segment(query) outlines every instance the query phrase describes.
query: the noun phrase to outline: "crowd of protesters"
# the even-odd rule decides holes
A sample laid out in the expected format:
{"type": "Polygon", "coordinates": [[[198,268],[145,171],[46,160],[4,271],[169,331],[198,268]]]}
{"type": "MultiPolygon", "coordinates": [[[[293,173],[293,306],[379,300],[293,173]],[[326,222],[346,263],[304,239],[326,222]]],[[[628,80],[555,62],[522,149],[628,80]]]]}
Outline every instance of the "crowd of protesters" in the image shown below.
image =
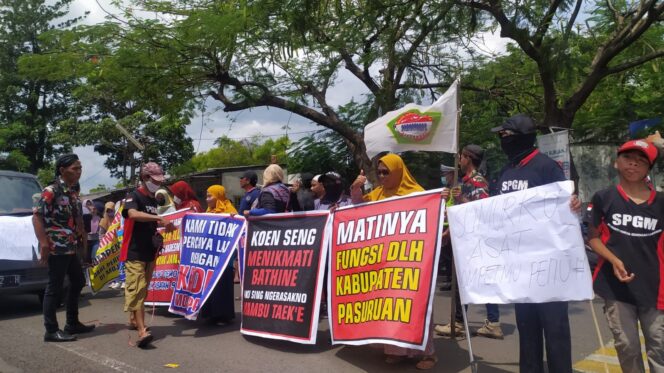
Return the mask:
{"type": "MultiPolygon", "coordinates": [[[[167,186],[162,168],[150,161],[140,169],[140,185],[120,203],[109,202],[103,205],[90,201],[80,202],[77,185],[83,168],[76,154],[65,154],[57,160],[55,182],[46,187],[35,206],[33,221],[40,246],[42,261],[49,266],[49,280],[44,299],[45,341],[73,341],[76,334],[91,332],[95,326],[82,324],[78,319],[78,297],[85,281],[78,255],[88,259],[94,255],[101,235],[105,233],[121,203],[127,251],[123,251],[125,305],[130,328],[137,331],[137,346],[144,347],[153,340],[144,318],[144,303],[160,242],[156,228],[174,229],[173,224],[160,215],[183,209],[199,212],[237,214],[248,217],[295,211],[327,210],[424,191],[398,154],[385,154],[376,161],[377,186],[366,191],[367,178],[363,170],[352,183],[347,183],[335,169],[316,175],[305,173],[288,185],[283,169],[275,163],[264,169],[261,186],[254,171],[246,171],[239,180],[245,193],[237,209],[227,197],[224,185],[212,185],[207,189],[205,210],[187,182],[179,181],[167,186]],[[60,329],[55,314],[65,275],[70,279],[65,328],[60,329]]],[[[605,313],[613,334],[621,366],[625,372],[643,372],[638,322],[645,339],[646,353],[651,371],[664,372],[664,254],[662,250],[664,195],[657,193],[648,181],[648,173],[655,163],[662,140],[658,137],[627,142],[618,149],[615,165],[619,175],[619,184],[597,192],[593,198],[589,245],[602,259],[596,272],[595,290],[606,302],[605,313]],[[655,221],[655,225],[625,225],[616,215],[655,221]]],[[[448,206],[489,198],[491,193],[503,194],[565,180],[561,166],[536,149],[536,124],[530,117],[521,114],[512,117],[493,129],[508,160],[491,186],[486,182],[484,149],[477,145],[467,144],[459,153],[458,168],[442,166],[442,196],[448,206]]],[[[519,340],[520,372],[572,372],[571,337],[567,302],[514,304],[519,340]]],[[[434,368],[437,362],[432,334],[465,336],[458,288],[455,292],[456,319],[436,326],[433,320],[424,351],[384,345],[385,363],[392,364],[416,357],[416,368],[425,370],[434,368]]],[[[228,268],[200,313],[212,323],[230,323],[234,320],[233,268],[228,268]]],[[[453,273],[453,260],[448,226],[445,221],[441,244],[441,273],[446,291],[453,273]]],[[[503,339],[498,306],[487,304],[485,324],[475,333],[488,338],[503,339]]],[[[573,195],[569,207],[576,213],[580,212],[581,202],[573,195]]]]}

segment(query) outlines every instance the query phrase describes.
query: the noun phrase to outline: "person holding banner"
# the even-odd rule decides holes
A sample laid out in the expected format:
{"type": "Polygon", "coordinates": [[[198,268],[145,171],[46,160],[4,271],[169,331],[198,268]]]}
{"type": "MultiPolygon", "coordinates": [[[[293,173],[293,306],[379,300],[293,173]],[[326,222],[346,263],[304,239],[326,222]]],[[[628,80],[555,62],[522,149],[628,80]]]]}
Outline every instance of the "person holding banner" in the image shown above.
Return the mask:
{"type": "Polygon", "coordinates": [[[123,243],[120,261],[125,262],[126,282],[124,311],[130,313],[130,328],[138,331],[138,340],[136,344],[139,348],[144,348],[152,341],[153,337],[146,328],[144,318],[144,304],[147,294],[147,289],[150,282],[155,265],[156,254],[161,247],[160,234],[157,233],[157,227],[162,226],[169,232],[175,229],[173,223],[158,215],[157,210],[158,205],[154,195],[164,180],[164,175],[160,166],[153,162],[148,162],[140,169],[141,185],[126,198],[122,215],[126,219],[123,234],[123,243]]]}
{"type": "MultiPolygon", "coordinates": [[[[565,373],[572,373],[571,338],[568,314],[568,302],[563,301],[540,303],[515,303],[515,313],[519,337],[519,364],[521,372],[543,372],[543,350],[546,345],[548,372],[565,373]]],[[[502,150],[508,156],[508,162],[500,172],[495,190],[500,194],[508,193],[566,180],[561,166],[535,148],[536,134],[536,125],[533,119],[524,114],[518,114],[507,119],[502,125],[495,127],[491,130],[499,136],[502,150]]],[[[573,195],[570,202],[570,206],[574,212],[580,212],[581,202],[573,195]]]]}
{"type": "Polygon", "coordinates": [[[322,190],[323,194],[319,198],[315,200],[316,210],[328,210],[335,208],[351,205],[352,203],[351,199],[344,193],[344,184],[340,175],[335,172],[331,171],[319,176],[319,183],[323,186],[322,190]]]}
{"type": "Polygon", "coordinates": [[[169,187],[170,191],[173,193],[174,197],[175,206],[177,210],[186,209],[188,208],[195,212],[203,212],[202,208],[196,197],[194,192],[190,185],[184,181],[178,181],[169,187]]]}
{"type": "MultiPolygon", "coordinates": [[[[234,272],[233,267],[229,265],[223,273],[201,310],[201,317],[207,318],[211,324],[224,323],[230,323],[235,319],[234,296],[234,272]]],[[[222,185],[212,185],[207,190],[206,202],[208,207],[206,211],[208,213],[236,215],[237,211],[234,207],[231,201],[226,198],[225,189],[222,185]]],[[[234,262],[235,258],[231,258],[231,263],[234,262]]]]}
{"type": "Polygon", "coordinates": [[[156,199],[159,206],[158,209],[158,214],[163,215],[171,213],[176,211],[175,204],[173,200],[170,195],[169,191],[165,188],[160,188],[155,194],[156,199]]]}
{"type": "Polygon", "coordinates": [[[663,282],[664,253],[662,249],[664,202],[664,195],[655,191],[646,180],[659,152],[652,143],[642,140],[631,140],[620,146],[614,165],[619,174],[619,184],[597,192],[592,199],[592,215],[589,244],[601,257],[594,274],[594,291],[605,300],[605,316],[613,333],[620,366],[624,372],[645,372],[639,334],[639,325],[644,337],[649,368],[651,372],[664,372],[664,291],[663,282]]]}
{"type": "MultiPolygon", "coordinates": [[[[369,193],[362,195],[362,187],[367,180],[363,169],[351,186],[351,196],[353,203],[357,203],[377,201],[396,196],[403,196],[425,190],[417,182],[411,174],[400,156],[396,154],[390,153],[379,159],[376,172],[378,179],[379,186],[369,193]]],[[[420,359],[416,365],[416,369],[427,370],[434,368],[438,360],[435,351],[433,341],[433,329],[428,334],[425,350],[423,351],[388,345],[384,345],[385,361],[388,364],[394,364],[399,363],[409,358],[417,357],[420,359]]]]}
{"type": "MultiPolygon", "coordinates": [[[[484,158],[484,151],[480,146],[473,144],[469,144],[462,149],[459,159],[459,166],[463,174],[461,188],[444,188],[442,194],[443,199],[450,200],[450,194],[455,205],[482,199],[489,197],[488,191],[489,189],[487,181],[478,170],[482,165],[484,158]]],[[[495,304],[486,304],[487,319],[485,319],[484,325],[476,331],[476,334],[485,337],[499,339],[503,339],[504,337],[499,320],[499,307],[495,304]]],[[[455,332],[464,335],[463,316],[458,288],[457,287],[454,307],[456,308],[455,317],[455,332]]],[[[446,336],[451,335],[451,324],[444,325],[436,325],[435,328],[436,333],[446,336]]]]}

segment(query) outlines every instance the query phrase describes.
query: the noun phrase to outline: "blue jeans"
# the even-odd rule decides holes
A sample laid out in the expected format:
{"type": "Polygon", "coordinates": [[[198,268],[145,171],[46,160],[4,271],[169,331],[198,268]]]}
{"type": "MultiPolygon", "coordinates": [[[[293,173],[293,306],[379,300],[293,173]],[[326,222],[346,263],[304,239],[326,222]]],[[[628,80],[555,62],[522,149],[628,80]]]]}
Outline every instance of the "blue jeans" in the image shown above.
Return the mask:
{"type": "Polygon", "coordinates": [[[521,373],[539,373],[544,372],[543,361],[543,350],[545,344],[547,358],[548,372],[563,373],[572,373],[571,339],[568,315],[568,302],[549,302],[537,304],[527,304],[523,303],[515,304],[515,313],[519,337],[519,343],[520,359],[519,364],[521,373]]]}
{"type": "MultiPolygon", "coordinates": [[[[487,316],[487,320],[492,323],[499,322],[500,312],[499,314],[499,309],[498,305],[494,304],[485,304],[487,316]]],[[[455,321],[462,323],[463,321],[463,317],[461,308],[460,299],[459,293],[457,288],[456,292],[456,296],[455,300],[456,300],[455,306],[456,310],[455,315],[455,321]]],[[[466,312],[469,306],[466,306],[466,312]]]]}

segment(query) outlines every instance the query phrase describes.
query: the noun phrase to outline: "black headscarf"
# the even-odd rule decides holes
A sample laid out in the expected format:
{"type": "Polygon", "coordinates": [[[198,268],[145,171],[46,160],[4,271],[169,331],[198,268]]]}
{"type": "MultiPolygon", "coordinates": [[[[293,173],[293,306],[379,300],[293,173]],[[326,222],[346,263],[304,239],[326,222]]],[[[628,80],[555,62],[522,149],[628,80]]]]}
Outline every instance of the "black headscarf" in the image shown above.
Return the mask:
{"type": "Polygon", "coordinates": [[[63,167],[68,167],[72,165],[74,163],[79,160],[79,158],[76,154],[72,153],[68,153],[68,154],[61,155],[56,161],[55,166],[55,173],[56,177],[60,177],[60,168],[63,167]]]}

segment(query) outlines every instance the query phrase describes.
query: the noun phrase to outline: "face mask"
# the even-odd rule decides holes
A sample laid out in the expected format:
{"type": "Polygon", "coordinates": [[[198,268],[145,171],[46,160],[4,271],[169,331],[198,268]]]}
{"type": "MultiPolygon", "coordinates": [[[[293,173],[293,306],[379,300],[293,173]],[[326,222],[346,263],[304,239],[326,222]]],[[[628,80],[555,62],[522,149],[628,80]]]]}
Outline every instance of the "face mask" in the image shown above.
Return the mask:
{"type": "Polygon", "coordinates": [[[146,181],[145,184],[146,188],[152,193],[154,193],[158,190],[160,186],[151,182],[152,181],[146,181]]]}
{"type": "Polygon", "coordinates": [[[517,161],[524,156],[530,153],[533,149],[536,138],[536,134],[528,134],[524,135],[515,135],[503,137],[500,140],[502,149],[511,161],[517,161]]]}
{"type": "Polygon", "coordinates": [[[157,203],[159,206],[163,206],[166,205],[166,200],[164,199],[159,199],[158,198],[157,203]]]}
{"type": "Polygon", "coordinates": [[[444,175],[442,178],[441,176],[441,181],[442,187],[447,187],[447,179],[444,175]]]}
{"type": "Polygon", "coordinates": [[[176,204],[181,204],[182,200],[179,197],[175,196],[174,195],[173,200],[175,203],[176,204]]]}

